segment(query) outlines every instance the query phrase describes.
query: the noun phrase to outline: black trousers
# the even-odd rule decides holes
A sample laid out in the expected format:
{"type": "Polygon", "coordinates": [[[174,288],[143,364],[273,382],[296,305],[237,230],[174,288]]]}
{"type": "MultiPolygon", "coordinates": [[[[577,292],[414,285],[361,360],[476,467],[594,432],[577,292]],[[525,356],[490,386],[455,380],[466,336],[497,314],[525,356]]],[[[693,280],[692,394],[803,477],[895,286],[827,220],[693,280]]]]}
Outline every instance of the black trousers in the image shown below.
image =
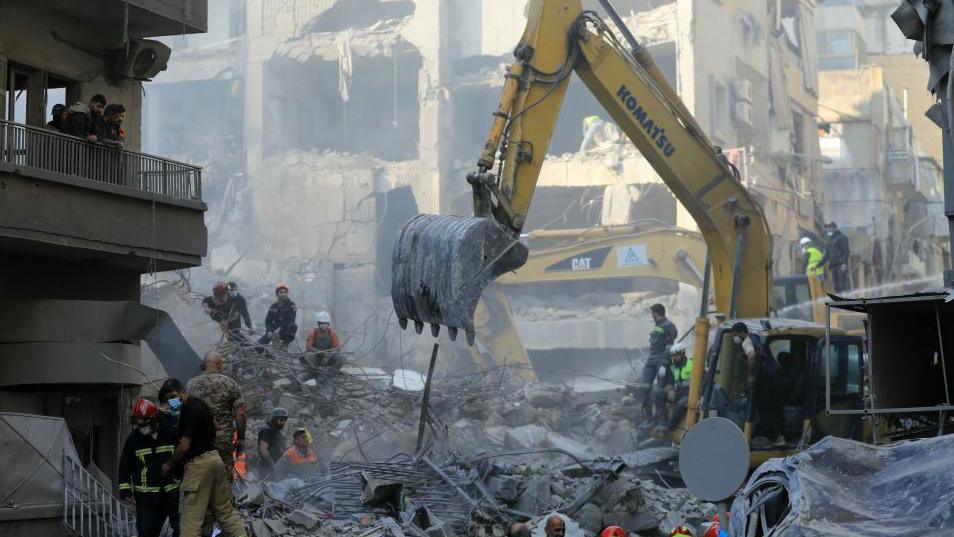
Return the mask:
{"type": "MultiPolygon", "coordinates": [[[[298,328],[296,324],[292,324],[280,328],[278,336],[281,342],[287,344],[294,340],[296,336],[298,328]]],[[[258,342],[260,344],[264,345],[270,343],[271,339],[268,332],[262,335],[258,342]]]]}
{"type": "Polygon", "coordinates": [[[838,264],[830,267],[834,291],[838,293],[850,290],[849,268],[847,264],[838,264]]]}
{"type": "Polygon", "coordinates": [[[161,498],[157,501],[137,501],[136,508],[136,525],[139,537],[159,537],[165,521],[168,517],[173,537],[179,537],[179,497],[178,490],[168,493],[157,493],[161,498]]]}

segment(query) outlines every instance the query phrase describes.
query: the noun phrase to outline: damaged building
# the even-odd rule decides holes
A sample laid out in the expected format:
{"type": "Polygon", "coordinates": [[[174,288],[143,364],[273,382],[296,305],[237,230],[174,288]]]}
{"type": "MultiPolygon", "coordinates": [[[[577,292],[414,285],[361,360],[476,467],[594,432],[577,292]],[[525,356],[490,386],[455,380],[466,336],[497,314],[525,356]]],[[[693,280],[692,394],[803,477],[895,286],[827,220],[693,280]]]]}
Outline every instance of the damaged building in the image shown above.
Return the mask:
{"type": "Polygon", "coordinates": [[[140,151],[142,81],[164,69],[170,50],[151,37],[204,31],[207,2],[194,0],[186,11],[157,0],[75,2],[10,0],[3,3],[0,32],[0,245],[3,261],[0,271],[0,341],[0,430],[3,438],[0,533],[10,535],[60,535],[77,528],[64,521],[64,499],[79,513],[90,508],[88,501],[94,491],[110,493],[122,442],[129,429],[125,416],[142,386],[158,379],[143,373],[142,348],[149,346],[172,373],[191,376],[199,362],[181,338],[166,313],[141,305],[141,275],[199,266],[207,251],[200,167],[140,151]],[[65,105],[89,115],[86,105],[97,94],[125,106],[125,148],[107,147],[47,127],[54,105],[65,105]],[[66,474],[75,480],[63,486],[66,474]]]}
{"type": "MultiPolygon", "coordinates": [[[[153,151],[180,155],[205,165],[213,244],[209,258],[210,274],[192,272],[192,288],[203,293],[215,279],[237,279],[263,312],[275,281],[289,281],[301,310],[298,324],[310,327],[312,314],[326,308],[346,335],[349,350],[363,356],[381,341],[376,353],[427,356],[414,340],[402,341],[387,314],[390,252],[396,226],[417,212],[469,213],[471,190],[464,179],[481,147],[525,18],[525,1],[300,1],[254,0],[223,2],[213,6],[207,35],[169,37],[178,61],[146,87],[146,146],[153,151]]],[[[781,276],[802,271],[797,239],[820,228],[825,199],[816,124],[818,87],[815,65],[814,6],[802,3],[723,5],[715,1],[654,3],[623,1],[616,5],[716,145],[723,150],[764,205],[775,239],[774,268],[781,276]],[[723,21],[709,26],[687,22],[701,19],[723,21]]],[[[606,114],[578,79],[572,81],[549,149],[525,232],[653,223],[695,229],[695,225],[648,164],[606,118],[599,138],[585,142],[584,120],[606,114]]],[[[591,303],[579,304],[580,290],[560,288],[556,303],[545,294],[539,306],[515,311],[517,328],[531,352],[569,355],[601,348],[621,356],[646,344],[644,331],[625,329],[634,320],[645,321],[648,304],[661,300],[675,312],[679,326],[688,327],[699,302],[695,287],[652,278],[629,284],[588,283],[581,289],[600,290],[617,319],[593,319],[576,337],[558,343],[567,328],[554,319],[590,318],[591,303]]],[[[510,302],[532,303],[539,290],[520,290],[510,302]]],[[[179,299],[161,303],[169,310],[185,309],[179,299]]],[[[194,340],[210,343],[209,337],[197,334],[194,340]]]]}

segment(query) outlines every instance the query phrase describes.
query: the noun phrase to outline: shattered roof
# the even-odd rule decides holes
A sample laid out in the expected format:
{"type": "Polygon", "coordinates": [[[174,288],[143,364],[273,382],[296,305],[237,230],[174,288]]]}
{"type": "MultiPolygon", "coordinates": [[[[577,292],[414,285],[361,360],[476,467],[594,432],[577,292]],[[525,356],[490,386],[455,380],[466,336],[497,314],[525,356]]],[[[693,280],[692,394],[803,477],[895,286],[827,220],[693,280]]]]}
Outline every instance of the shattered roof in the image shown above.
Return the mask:
{"type": "Polygon", "coordinates": [[[365,57],[391,57],[397,52],[415,48],[400,35],[404,25],[404,21],[387,21],[367,29],[344,32],[329,32],[315,33],[289,40],[275,47],[270,58],[285,57],[301,62],[305,62],[315,59],[323,61],[336,61],[339,57],[339,45],[347,42],[352,54],[365,57]]]}

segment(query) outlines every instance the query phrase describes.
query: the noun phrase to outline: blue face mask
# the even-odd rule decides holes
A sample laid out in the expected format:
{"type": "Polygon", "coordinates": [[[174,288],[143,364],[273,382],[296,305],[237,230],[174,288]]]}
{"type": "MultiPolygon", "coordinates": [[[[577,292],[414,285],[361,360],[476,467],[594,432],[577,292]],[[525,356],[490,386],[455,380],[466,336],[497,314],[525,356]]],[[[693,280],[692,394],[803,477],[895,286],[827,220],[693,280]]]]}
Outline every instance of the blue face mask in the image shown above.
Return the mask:
{"type": "Polygon", "coordinates": [[[177,412],[181,405],[181,399],[177,397],[175,398],[169,399],[168,402],[170,409],[177,412]]]}

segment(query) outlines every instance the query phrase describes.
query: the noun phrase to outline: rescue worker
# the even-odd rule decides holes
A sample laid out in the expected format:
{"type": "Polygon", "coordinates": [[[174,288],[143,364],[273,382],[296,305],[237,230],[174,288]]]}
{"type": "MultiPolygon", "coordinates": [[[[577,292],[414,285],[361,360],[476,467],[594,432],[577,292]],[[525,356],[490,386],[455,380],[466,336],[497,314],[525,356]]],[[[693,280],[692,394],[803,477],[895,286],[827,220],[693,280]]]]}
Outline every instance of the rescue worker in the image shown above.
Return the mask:
{"type": "Polygon", "coordinates": [[[554,514],[547,518],[544,529],[546,537],[564,537],[566,532],[566,526],[565,522],[561,516],[557,514],[554,514]]]}
{"type": "Polygon", "coordinates": [[[652,415],[649,397],[653,383],[661,369],[669,366],[668,349],[677,338],[677,330],[674,324],[667,319],[665,307],[661,304],[657,303],[652,305],[650,309],[654,325],[650,332],[649,341],[649,355],[642,369],[639,381],[636,385],[636,398],[642,406],[644,418],[646,419],[645,426],[652,426],[652,415]]]}
{"type": "Polygon", "coordinates": [[[507,537],[531,537],[532,533],[527,525],[523,523],[514,523],[509,526],[507,533],[507,537]]]}
{"type": "Polygon", "coordinates": [[[824,265],[827,263],[832,280],[834,292],[839,293],[850,289],[850,275],[849,270],[850,246],[847,238],[838,228],[834,222],[831,222],[825,226],[829,242],[824,255],[819,264],[824,265]]]}
{"type": "Polygon", "coordinates": [[[262,471],[264,475],[270,472],[275,464],[285,452],[287,447],[287,442],[282,432],[286,424],[289,417],[287,410],[281,407],[275,407],[271,412],[266,426],[259,431],[257,439],[258,441],[258,453],[260,457],[262,471]]]}
{"type": "Polygon", "coordinates": [[[241,319],[239,310],[235,301],[230,298],[228,292],[228,288],[224,282],[219,281],[213,286],[212,295],[202,300],[202,308],[209,317],[220,325],[224,333],[231,335],[237,335],[241,328],[241,319]]]}
{"type": "Polygon", "coordinates": [[[255,332],[255,326],[251,319],[245,297],[240,293],[236,282],[229,282],[227,285],[229,298],[233,301],[234,305],[246,327],[251,332],[255,332]]]}
{"type": "Polygon", "coordinates": [[[692,358],[687,357],[687,346],[682,343],[674,343],[670,348],[669,353],[672,364],[669,370],[670,382],[661,389],[657,388],[654,392],[654,403],[657,420],[656,434],[667,434],[675,428],[684,416],[688,407],[688,399],[691,374],[693,363],[692,358]],[[667,410],[667,404],[674,407],[671,413],[667,410]]]}
{"type": "Polygon", "coordinates": [[[754,449],[766,449],[772,447],[783,447],[787,443],[784,434],[784,419],[782,405],[780,398],[779,375],[780,366],[773,356],[763,346],[760,337],[750,333],[744,322],[736,322],[731,329],[734,342],[741,348],[747,363],[747,382],[757,418],[753,420],[756,435],[751,444],[754,449]]]}
{"type": "Polygon", "coordinates": [[[615,525],[607,527],[600,532],[600,537],[628,537],[627,532],[620,527],[615,525]]]}
{"type": "Polygon", "coordinates": [[[160,426],[173,427],[177,427],[178,423],[178,416],[181,405],[180,393],[185,389],[180,380],[173,378],[168,378],[160,388],[158,393],[159,405],[159,418],[160,426]]]}
{"type": "Polygon", "coordinates": [[[604,120],[598,115],[590,115],[583,118],[583,139],[580,146],[579,152],[584,152],[598,145],[604,141],[603,131],[605,124],[604,120]]]}
{"type": "Polygon", "coordinates": [[[669,537],[695,537],[696,534],[692,527],[687,524],[680,524],[674,529],[669,533],[669,537]]]}
{"type": "Polygon", "coordinates": [[[814,246],[813,241],[808,237],[802,237],[800,243],[802,252],[805,257],[805,271],[806,275],[814,275],[820,281],[824,281],[824,268],[822,261],[824,254],[818,248],[814,246]]]}
{"type": "Polygon", "coordinates": [[[296,324],[297,307],[294,302],[289,299],[289,286],[285,283],[279,283],[276,287],[275,292],[277,299],[270,307],[265,320],[265,333],[257,342],[262,345],[267,345],[275,337],[279,338],[282,350],[287,349],[289,343],[295,339],[298,328],[296,324]]]}
{"type": "Polygon", "coordinates": [[[184,474],[181,482],[179,506],[180,522],[180,536],[185,537],[199,537],[208,511],[229,537],[247,537],[245,526],[234,506],[230,485],[230,476],[216,447],[216,424],[213,418],[213,411],[202,399],[190,393],[188,389],[180,394],[183,401],[180,414],[180,439],[172,457],[162,465],[162,475],[168,475],[184,461],[184,474]]]}
{"type": "Polygon", "coordinates": [[[309,331],[306,342],[306,351],[310,353],[318,353],[316,366],[339,365],[335,363],[338,357],[337,354],[340,350],[340,342],[337,333],[330,327],[331,321],[330,314],[325,311],[321,311],[316,314],[316,327],[309,331]]]}
{"type": "Polygon", "coordinates": [[[288,448],[276,464],[273,473],[280,476],[291,476],[302,477],[315,474],[320,470],[317,456],[311,445],[312,441],[310,435],[306,429],[299,427],[293,432],[293,445],[288,448]]]}
{"type": "Polygon", "coordinates": [[[174,537],[179,537],[179,492],[180,482],[173,476],[162,473],[162,467],[171,457],[178,440],[174,429],[160,426],[158,408],[150,401],[140,398],[134,405],[131,418],[134,429],[128,436],[122,449],[118,469],[118,489],[120,497],[123,501],[136,503],[136,526],[139,537],[159,537],[167,517],[174,537]]]}
{"type": "Polygon", "coordinates": [[[202,399],[210,408],[215,422],[215,445],[228,472],[229,479],[234,479],[233,458],[236,451],[241,453],[244,449],[247,417],[245,404],[240,387],[235,380],[224,374],[224,365],[221,355],[213,349],[205,355],[203,362],[203,372],[188,381],[185,391],[194,397],[202,399]]]}

